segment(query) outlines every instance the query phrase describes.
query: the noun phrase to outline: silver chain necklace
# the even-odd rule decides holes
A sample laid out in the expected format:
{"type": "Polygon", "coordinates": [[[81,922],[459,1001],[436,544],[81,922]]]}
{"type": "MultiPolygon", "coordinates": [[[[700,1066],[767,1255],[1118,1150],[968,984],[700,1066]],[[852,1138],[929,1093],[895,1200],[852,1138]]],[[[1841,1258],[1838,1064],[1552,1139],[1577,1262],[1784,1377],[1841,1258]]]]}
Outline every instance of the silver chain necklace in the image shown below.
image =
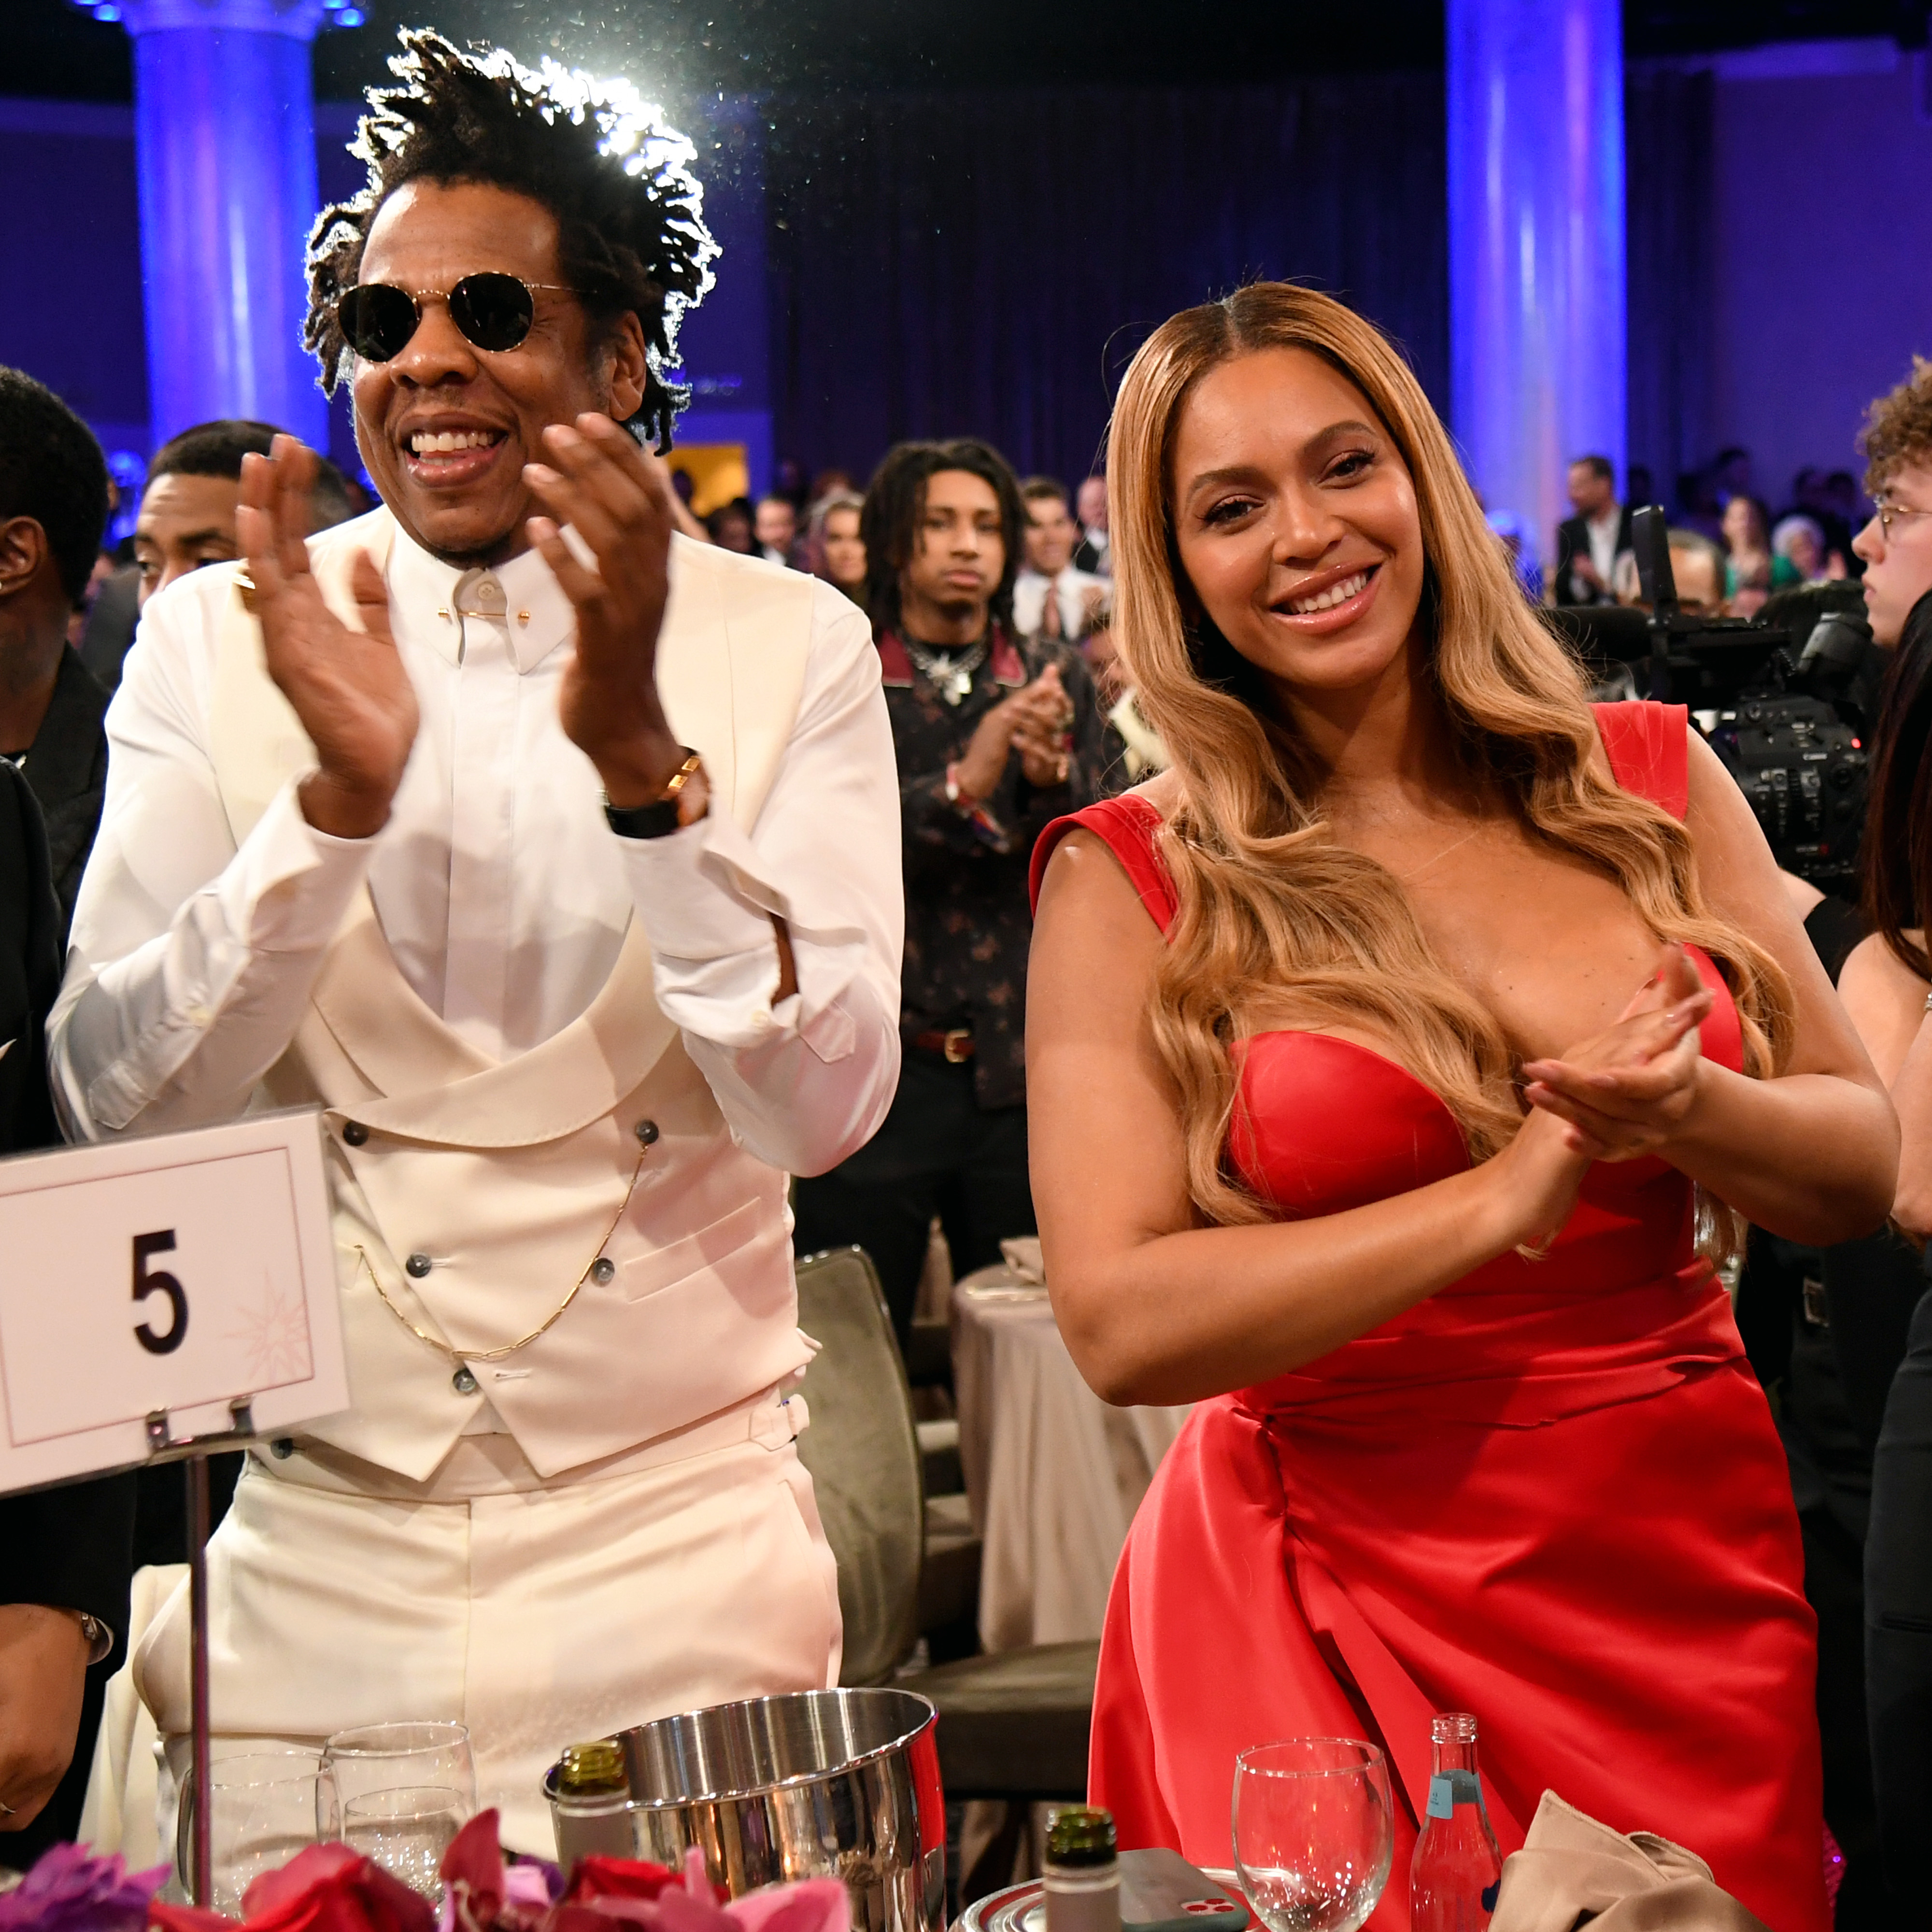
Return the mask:
{"type": "Polygon", "coordinates": [[[933,684],[948,706],[956,707],[970,692],[976,673],[987,656],[988,643],[984,638],[958,658],[928,650],[908,638],[904,640],[908,654],[917,668],[933,684]]]}

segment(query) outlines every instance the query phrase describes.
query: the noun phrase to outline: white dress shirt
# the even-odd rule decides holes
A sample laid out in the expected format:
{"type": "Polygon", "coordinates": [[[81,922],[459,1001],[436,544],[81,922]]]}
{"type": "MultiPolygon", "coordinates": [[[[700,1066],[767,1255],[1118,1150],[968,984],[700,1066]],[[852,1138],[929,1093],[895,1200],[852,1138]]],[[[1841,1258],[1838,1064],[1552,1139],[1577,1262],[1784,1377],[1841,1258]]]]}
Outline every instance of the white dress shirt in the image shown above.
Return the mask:
{"type": "Polygon", "coordinates": [[[786,1172],[819,1173],[863,1144],[886,1113],[897,1082],[902,913],[896,771],[876,652],[863,615],[829,586],[816,591],[799,718],[748,837],[718,801],[701,822],[656,841],[618,837],[605,824],[596,771],[560,728],[556,694],[574,638],[574,611],[539,554],[466,573],[428,554],[398,530],[387,570],[392,631],[420,704],[421,724],[388,824],[370,839],[338,840],[308,825],[291,783],[236,849],[213,775],[208,722],[219,600],[230,593],[226,572],[196,572],[148,603],[107,721],[111,758],[102,822],[76,911],[65,982],[48,1029],[56,1100],[70,1138],[194,1126],[234,1116],[293,1037],[332,934],[365,881],[398,967],[424,1001],[474,1047],[499,1060],[526,1052],[581,1016],[605,981],[634,915],[653,948],[656,993],[741,1143],[786,1172]],[[771,914],[788,922],[799,991],[774,1006],[780,968],[771,914]]]}
{"type": "Polygon", "coordinates": [[[1082,638],[1090,628],[1085,604],[1089,590],[1106,588],[1106,580],[1068,564],[1051,579],[1028,566],[1017,575],[1013,590],[1014,626],[1021,634],[1030,638],[1038,634],[1044,620],[1046,601],[1050,587],[1059,602],[1061,637],[1070,642],[1082,638]]]}
{"type": "Polygon", "coordinates": [[[1617,540],[1621,526],[1622,507],[1613,502],[1597,517],[1586,520],[1592,560],[1600,583],[1606,590],[1611,585],[1618,549],[1617,540]]]}

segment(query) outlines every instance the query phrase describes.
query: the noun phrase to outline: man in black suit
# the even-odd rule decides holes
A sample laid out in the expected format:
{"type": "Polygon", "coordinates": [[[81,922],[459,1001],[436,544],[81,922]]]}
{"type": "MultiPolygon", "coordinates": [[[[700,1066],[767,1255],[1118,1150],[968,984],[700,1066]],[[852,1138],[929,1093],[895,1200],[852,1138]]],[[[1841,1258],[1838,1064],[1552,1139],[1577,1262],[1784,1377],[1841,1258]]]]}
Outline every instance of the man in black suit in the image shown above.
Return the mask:
{"type": "MultiPolygon", "coordinates": [[[[106,1670],[127,1621],[135,1489],[132,1475],[119,1476],[0,1500],[0,1862],[22,1869],[48,1844],[74,1835],[88,1768],[76,1744],[93,1736],[106,1670]]],[[[0,1155],[58,1142],[46,1081],[44,1022],[60,982],[59,922],[40,813],[23,776],[10,763],[0,760],[0,1155]]]]}
{"type": "Polygon", "coordinates": [[[1615,603],[1612,581],[1616,558],[1633,548],[1630,508],[1616,501],[1614,466],[1603,455],[1587,455],[1574,460],[1568,470],[1568,492],[1575,514],[1559,524],[1557,533],[1557,560],[1552,578],[1552,601],[1561,606],[1615,603]]]}
{"type": "Polygon", "coordinates": [[[110,512],[106,460],[88,426],[43,386],[19,371],[0,366],[0,754],[22,770],[42,811],[61,914],[61,949],[99,820],[106,772],[106,692],[66,643],[69,621],[86,589],[110,512]]]}
{"type": "MultiPolygon", "coordinates": [[[[44,1022],[60,982],[66,924],[99,817],[106,764],[103,692],[66,644],[67,622],[91,572],[108,514],[107,471],[98,446],[84,424],[40,385],[16,371],[0,368],[0,1155],[59,1142],[46,1082],[44,1022]]],[[[49,1843],[74,1834],[88,1768],[76,1742],[92,1742],[110,1651],[126,1624],[135,1488],[132,1476],[118,1477],[0,1500],[0,1861],[23,1868],[49,1843]]]]}
{"type": "Polygon", "coordinates": [[[1095,576],[1110,578],[1113,572],[1106,480],[1103,474],[1090,475],[1080,483],[1076,493],[1075,512],[1081,534],[1072,558],[1074,568],[1095,576]]]}

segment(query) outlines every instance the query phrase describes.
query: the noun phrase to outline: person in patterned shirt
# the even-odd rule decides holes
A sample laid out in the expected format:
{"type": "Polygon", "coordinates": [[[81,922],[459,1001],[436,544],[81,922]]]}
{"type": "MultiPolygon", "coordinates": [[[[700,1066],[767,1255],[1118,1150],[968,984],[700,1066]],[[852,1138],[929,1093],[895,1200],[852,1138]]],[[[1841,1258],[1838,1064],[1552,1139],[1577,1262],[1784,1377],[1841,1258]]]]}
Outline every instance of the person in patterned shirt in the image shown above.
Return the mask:
{"type": "Polygon", "coordinates": [[[800,1254],[854,1243],[872,1255],[903,1344],[935,1214],[942,1221],[956,1274],[998,1261],[1000,1239],[1036,1231],[1028,1171],[1024,1057],[1025,976],[1030,932],[1026,876],[1034,840],[1049,821],[1097,799],[1107,760],[1103,722],[1090,677],[1077,652],[1060,643],[1020,640],[1012,628],[1012,588],[1022,558],[1023,507],[1014,473],[998,453],[980,441],[903,443],[890,452],[872,482],[862,518],[872,613],[900,777],[906,904],[901,1026],[905,1054],[890,1115],[869,1144],[825,1175],[797,1182],[794,1245],[800,1254]]]}

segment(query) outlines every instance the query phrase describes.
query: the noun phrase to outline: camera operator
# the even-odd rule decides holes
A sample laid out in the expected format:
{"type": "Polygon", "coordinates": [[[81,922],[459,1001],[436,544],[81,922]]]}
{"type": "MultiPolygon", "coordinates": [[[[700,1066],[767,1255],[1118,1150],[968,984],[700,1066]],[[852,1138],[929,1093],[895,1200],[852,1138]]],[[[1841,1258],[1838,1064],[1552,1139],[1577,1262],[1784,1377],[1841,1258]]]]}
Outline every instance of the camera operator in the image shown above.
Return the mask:
{"type": "Polygon", "coordinates": [[[1874,779],[1863,862],[1864,901],[1872,934],[1847,959],[1840,989],[1867,1044],[1892,1088],[1905,1132],[1894,1220],[1917,1242],[1932,1234],[1932,1028],[1927,1027],[1928,966],[1923,928],[1932,857],[1932,779],[1924,766],[1927,704],[1932,700],[1925,660],[1932,626],[1932,363],[1916,357],[1912,377],[1873,406],[1862,439],[1875,512],[1853,544],[1867,567],[1862,587],[1875,642],[1897,651],[1873,745],[1874,779]]]}
{"type": "MultiPolygon", "coordinates": [[[[1925,950],[1925,914],[1932,901],[1932,364],[1917,359],[1911,378],[1874,406],[1862,440],[1876,513],[1853,544],[1866,566],[1864,592],[1875,643],[1894,654],[1872,737],[1872,787],[1862,858],[1864,912],[1870,933],[1847,958],[1840,982],[1844,1003],[1900,1112],[1903,1146],[1893,1223],[1918,1246],[1932,1231],[1932,968],[1925,950]]],[[[1873,1446],[1862,1589],[1872,1783],[1878,1840],[1888,1912],[1923,1893],[1927,1868],[1919,1834],[1932,1790],[1932,1304],[1922,1255],[1888,1232],[1827,1252],[1822,1293],[1851,1424],[1873,1446]]]]}
{"type": "MultiPolygon", "coordinates": [[[[1876,1411],[1862,1576],[1868,1711],[1878,1843],[1892,1904],[1922,1894],[1927,1870],[1919,1834],[1932,1786],[1932,1304],[1922,1254],[1888,1234],[1826,1253],[1825,1286],[1848,1406],[1867,1426],[1876,1411]]],[[[1874,930],[1848,958],[1840,984],[1847,1010],[1898,1110],[1902,1130],[1901,1166],[1893,1221],[1918,1244],[1932,1227],[1932,966],[1925,953],[1924,909],[1932,900],[1932,591],[1916,602],[1903,629],[1874,739],[1874,781],[1864,853],[1865,913],[1874,930]]]]}
{"type": "Polygon", "coordinates": [[[1932,586],[1932,363],[1916,356],[1912,377],[1873,405],[1861,442],[1869,462],[1867,484],[1875,506],[1873,516],[1853,541],[1852,549],[1865,566],[1863,589],[1874,639],[1888,649],[1898,645],[1909,614],[1932,586]]]}

